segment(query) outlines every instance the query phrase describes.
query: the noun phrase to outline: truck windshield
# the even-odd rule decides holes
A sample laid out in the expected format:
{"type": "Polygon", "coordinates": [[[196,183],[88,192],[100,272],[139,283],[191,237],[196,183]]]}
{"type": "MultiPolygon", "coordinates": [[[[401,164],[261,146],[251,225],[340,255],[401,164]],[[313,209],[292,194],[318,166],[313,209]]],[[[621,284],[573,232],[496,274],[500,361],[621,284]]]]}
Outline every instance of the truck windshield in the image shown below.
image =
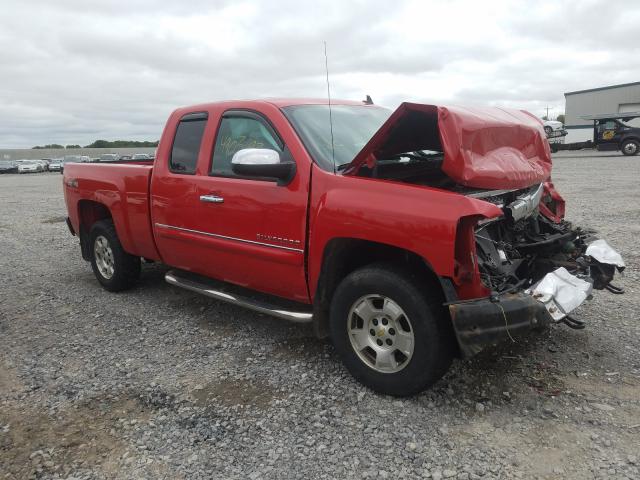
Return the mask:
{"type": "Polygon", "coordinates": [[[332,105],[331,110],[333,137],[333,153],[332,149],[331,130],[328,105],[297,105],[283,108],[285,115],[291,123],[303,142],[307,150],[315,162],[324,169],[331,171],[351,162],[358,153],[387,119],[392,112],[386,108],[361,105],[332,105]],[[333,161],[335,157],[335,167],[333,161]]]}

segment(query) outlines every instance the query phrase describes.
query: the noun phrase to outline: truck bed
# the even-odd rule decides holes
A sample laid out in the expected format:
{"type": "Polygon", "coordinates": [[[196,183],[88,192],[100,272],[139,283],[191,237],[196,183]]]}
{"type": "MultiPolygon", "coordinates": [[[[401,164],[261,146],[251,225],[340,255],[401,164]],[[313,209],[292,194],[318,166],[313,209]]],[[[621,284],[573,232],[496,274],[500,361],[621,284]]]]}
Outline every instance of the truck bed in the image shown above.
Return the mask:
{"type": "Polygon", "coordinates": [[[124,249],[131,254],[155,260],[160,260],[153,236],[150,214],[150,183],[153,166],[144,161],[139,163],[71,163],[66,165],[63,177],[65,198],[72,226],[76,232],[80,231],[81,219],[86,217],[99,218],[104,214],[104,208],[97,204],[103,205],[109,209],[119,238],[124,249]]]}

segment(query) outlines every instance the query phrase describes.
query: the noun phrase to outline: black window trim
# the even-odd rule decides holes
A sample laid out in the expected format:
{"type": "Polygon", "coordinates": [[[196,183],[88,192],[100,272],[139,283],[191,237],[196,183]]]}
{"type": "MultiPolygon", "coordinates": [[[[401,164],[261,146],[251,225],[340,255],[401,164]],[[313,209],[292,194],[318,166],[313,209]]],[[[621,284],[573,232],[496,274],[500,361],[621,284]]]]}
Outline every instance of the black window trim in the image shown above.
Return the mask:
{"type": "Polygon", "coordinates": [[[226,118],[246,118],[253,119],[263,124],[272,135],[282,152],[282,160],[286,161],[295,162],[287,146],[282,139],[279,133],[267,116],[257,111],[250,109],[245,109],[233,108],[223,112],[219,120],[213,140],[210,163],[208,170],[208,176],[212,177],[258,181],[263,182],[277,182],[278,179],[267,177],[250,177],[233,174],[228,174],[216,173],[212,171],[213,167],[213,158],[215,154],[215,145],[217,141],[218,135],[222,122],[226,118]]]}
{"type": "Polygon", "coordinates": [[[204,120],[205,124],[198,153],[198,158],[202,147],[202,140],[205,135],[209,115],[207,111],[201,111],[197,112],[190,112],[185,114],[178,120],[173,136],[170,153],[168,159],[168,169],[170,173],[178,175],[196,175],[198,161],[196,157],[196,169],[192,172],[181,172],[173,170],[171,166],[174,146],[179,127],[182,122],[199,121],[204,120]]]}

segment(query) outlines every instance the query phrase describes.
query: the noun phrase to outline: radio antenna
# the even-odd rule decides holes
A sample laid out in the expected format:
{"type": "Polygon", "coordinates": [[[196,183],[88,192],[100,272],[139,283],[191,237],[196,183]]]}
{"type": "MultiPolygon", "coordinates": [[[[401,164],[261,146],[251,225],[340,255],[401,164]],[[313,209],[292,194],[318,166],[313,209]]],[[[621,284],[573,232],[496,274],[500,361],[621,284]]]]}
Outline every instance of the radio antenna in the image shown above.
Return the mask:
{"type": "Polygon", "coordinates": [[[325,40],[324,43],[325,67],[326,75],[327,90],[329,113],[330,132],[331,138],[332,162],[334,171],[334,175],[336,173],[335,154],[334,137],[333,133],[332,116],[332,110],[330,89],[329,76],[328,64],[327,47],[327,43],[325,40]]]}

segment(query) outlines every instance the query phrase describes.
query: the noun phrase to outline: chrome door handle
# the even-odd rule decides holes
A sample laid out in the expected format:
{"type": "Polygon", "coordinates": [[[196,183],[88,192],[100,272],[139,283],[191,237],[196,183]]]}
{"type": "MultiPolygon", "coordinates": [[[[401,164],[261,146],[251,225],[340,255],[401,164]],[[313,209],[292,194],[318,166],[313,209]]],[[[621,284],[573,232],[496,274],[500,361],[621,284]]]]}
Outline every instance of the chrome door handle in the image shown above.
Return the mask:
{"type": "Polygon", "coordinates": [[[214,195],[201,195],[200,197],[200,201],[202,202],[211,203],[223,203],[225,198],[214,195]]]}

